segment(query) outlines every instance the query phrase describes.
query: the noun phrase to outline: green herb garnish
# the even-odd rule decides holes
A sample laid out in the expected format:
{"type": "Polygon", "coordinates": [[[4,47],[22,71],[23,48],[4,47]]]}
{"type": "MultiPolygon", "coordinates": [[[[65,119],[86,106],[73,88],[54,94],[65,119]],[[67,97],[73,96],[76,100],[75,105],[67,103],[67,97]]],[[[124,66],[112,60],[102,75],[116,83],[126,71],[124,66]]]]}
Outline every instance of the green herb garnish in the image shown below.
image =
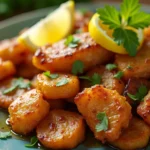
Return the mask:
{"type": "Polygon", "coordinates": [[[61,80],[56,83],[56,85],[57,87],[65,85],[69,82],[67,78],[62,78],[61,80]]]}
{"type": "Polygon", "coordinates": [[[101,84],[101,77],[98,73],[94,73],[91,77],[87,76],[79,76],[80,79],[89,80],[87,81],[91,82],[91,84],[92,86],[97,84],[101,84]]]}
{"type": "Polygon", "coordinates": [[[117,65],[115,64],[107,64],[106,67],[106,69],[110,71],[117,68],[117,65]]]}
{"type": "Polygon", "coordinates": [[[81,74],[83,73],[84,69],[84,63],[82,61],[78,60],[77,60],[73,63],[72,68],[72,72],[74,75],[81,74]]]}
{"type": "Polygon", "coordinates": [[[106,131],[108,128],[108,117],[107,117],[105,112],[102,112],[98,113],[96,117],[97,117],[97,119],[101,122],[97,124],[96,127],[95,127],[97,132],[104,131],[106,131]]]}
{"type": "Polygon", "coordinates": [[[128,65],[127,68],[128,69],[132,69],[132,66],[128,65]]]}
{"type": "Polygon", "coordinates": [[[33,136],[30,141],[30,144],[26,144],[25,147],[31,148],[35,146],[38,142],[38,140],[36,136],[33,136]]]}
{"type": "Polygon", "coordinates": [[[13,85],[9,88],[3,91],[3,94],[7,94],[17,89],[18,88],[23,89],[27,89],[31,87],[31,82],[25,82],[23,78],[19,78],[13,81],[13,85]]]}
{"type": "Polygon", "coordinates": [[[79,39],[75,38],[71,35],[69,36],[68,36],[64,44],[69,47],[73,48],[77,47],[79,43],[79,39]]]}
{"type": "Polygon", "coordinates": [[[49,78],[54,79],[58,78],[60,76],[57,74],[51,74],[50,71],[45,71],[47,72],[42,73],[49,78]]]}
{"type": "Polygon", "coordinates": [[[0,139],[6,139],[12,136],[11,133],[12,132],[1,132],[0,130],[0,139]]]}
{"type": "Polygon", "coordinates": [[[121,79],[123,76],[123,72],[122,71],[118,71],[114,76],[114,78],[119,79],[121,79]]]}
{"type": "Polygon", "coordinates": [[[122,4],[121,5],[120,12],[114,7],[113,6],[109,6],[107,5],[103,8],[98,9],[97,12],[100,16],[99,17],[103,22],[103,24],[105,24],[109,26],[109,28],[114,30],[113,33],[114,41],[119,45],[123,45],[126,50],[130,56],[135,56],[137,52],[137,47],[138,49],[139,43],[137,33],[126,27],[130,27],[138,29],[142,29],[149,26],[150,24],[150,15],[144,12],[140,12],[141,6],[139,3],[139,0],[124,0],[122,4]]]}
{"type": "Polygon", "coordinates": [[[141,85],[138,89],[137,93],[134,95],[133,95],[129,93],[126,94],[133,100],[136,101],[143,101],[144,97],[147,95],[148,91],[147,87],[143,85],[141,85]]]}

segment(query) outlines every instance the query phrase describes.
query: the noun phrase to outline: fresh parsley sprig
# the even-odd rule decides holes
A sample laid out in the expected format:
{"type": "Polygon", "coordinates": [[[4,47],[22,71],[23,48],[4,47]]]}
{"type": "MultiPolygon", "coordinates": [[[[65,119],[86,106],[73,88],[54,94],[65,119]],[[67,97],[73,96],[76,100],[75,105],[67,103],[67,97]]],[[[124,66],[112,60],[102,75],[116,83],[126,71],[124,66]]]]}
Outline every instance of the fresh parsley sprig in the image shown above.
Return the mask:
{"type": "Polygon", "coordinates": [[[49,72],[51,71],[47,71],[42,73],[49,78],[54,79],[58,78],[59,76],[59,74],[53,74],[49,72]]]}
{"type": "Polygon", "coordinates": [[[122,4],[121,5],[120,12],[114,7],[113,6],[109,6],[107,5],[103,8],[98,9],[97,12],[99,14],[99,18],[101,19],[103,24],[105,24],[109,26],[109,28],[114,30],[113,33],[114,41],[119,45],[123,45],[126,50],[130,56],[135,56],[137,52],[137,49],[140,43],[139,42],[138,38],[137,33],[133,31],[134,30],[128,27],[131,27],[137,29],[142,29],[149,26],[150,24],[150,14],[145,13],[140,11],[141,7],[140,3],[139,5],[139,0],[124,0],[122,4]]]}
{"type": "Polygon", "coordinates": [[[84,63],[82,61],[78,60],[77,60],[73,63],[72,68],[72,74],[76,75],[81,74],[83,73],[84,69],[84,63]]]}
{"type": "Polygon", "coordinates": [[[144,98],[148,92],[148,90],[146,86],[142,85],[138,88],[138,89],[137,93],[135,95],[128,93],[127,94],[132,100],[137,101],[143,101],[144,98]]]}
{"type": "Polygon", "coordinates": [[[36,136],[32,136],[34,137],[31,137],[30,143],[25,145],[25,147],[32,148],[38,143],[38,140],[36,136]]]}
{"type": "Polygon", "coordinates": [[[108,128],[108,118],[105,112],[102,112],[98,113],[96,117],[97,117],[97,118],[100,122],[97,124],[95,128],[97,132],[104,131],[106,131],[108,128]]]}
{"type": "Polygon", "coordinates": [[[25,79],[21,78],[17,78],[19,79],[14,80],[13,85],[9,88],[4,90],[3,93],[5,95],[10,93],[18,88],[21,89],[27,89],[31,87],[31,82],[27,82],[23,80],[25,79]]]}

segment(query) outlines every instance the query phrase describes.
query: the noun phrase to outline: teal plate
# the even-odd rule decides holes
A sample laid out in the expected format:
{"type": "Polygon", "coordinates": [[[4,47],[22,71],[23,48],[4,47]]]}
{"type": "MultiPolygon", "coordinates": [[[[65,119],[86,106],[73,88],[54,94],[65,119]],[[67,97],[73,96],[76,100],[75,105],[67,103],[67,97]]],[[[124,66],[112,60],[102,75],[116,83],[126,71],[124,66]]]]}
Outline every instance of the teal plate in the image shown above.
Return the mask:
{"type": "MultiPolygon", "coordinates": [[[[24,28],[29,27],[31,26],[44,17],[49,13],[53,11],[56,7],[52,7],[50,8],[42,9],[35,11],[23,14],[0,22],[0,40],[2,40],[6,38],[10,38],[15,36],[24,28]]],[[[25,138],[17,138],[19,137],[14,135],[13,137],[6,140],[0,140],[0,150],[46,150],[46,149],[41,147],[35,148],[26,148],[24,145],[28,143],[29,143],[29,139],[25,138]]],[[[90,137],[88,134],[86,142],[78,146],[77,148],[73,149],[74,150],[113,150],[113,149],[107,146],[102,145],[100,142],[98,142],[92,138],[92,136],[90,133],[90,137]]],[[[88,10],[95,11],[96,8],[102,7],[106,4],[101,2],[99,3],[95,3],[77,4],[77,9],[81,9],[83,8],[88,10]]],[[[0,130],[7,131],[10,129],[6,126],[5,121],[7,117],[7,114],[1,110],[0,111],[0,130]]],[[[143,7],[142,9],[147,12],[150,12],[150,6],[143,5],[143,7]]],[[[116,7],[120,6],[119,5],[118,3],[110,3],[108,4],[113,5],[116,7]]],[[[150,146],[147,147],[146,150],[150,150],[150,146]]]]}

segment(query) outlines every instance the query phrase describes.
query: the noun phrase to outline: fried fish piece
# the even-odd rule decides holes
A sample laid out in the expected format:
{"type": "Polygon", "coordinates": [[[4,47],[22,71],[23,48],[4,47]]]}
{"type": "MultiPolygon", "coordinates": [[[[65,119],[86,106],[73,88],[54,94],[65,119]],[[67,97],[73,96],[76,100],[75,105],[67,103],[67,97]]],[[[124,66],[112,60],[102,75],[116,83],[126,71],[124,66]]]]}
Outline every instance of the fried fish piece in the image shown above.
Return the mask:
{"type": "Polygon", "coordinates": [[[14,64],[18,64],[22,62],[25,59],[29,52],[29,50],[17,41],[17,38],[11,38],[13,39],[8,39],[1,41],[0,42],[0,58],[2,58],[4,60],[9,60],[13,62],[14,64]]]}
{"type": "Polygon", "coordinates": [[[85,136],[85,126],[84,121],[82,116],[75,112],[71,112],[59,109],[57,109],[50,111],[50,112],[46,118],[42,121],[40,123],[37,127],[36,132],[37,132],[37,136],[39,140],[45,147],[55,149],[70,149],[74,148],[84,140],[85,136]]]}
{"type": "Polygon", "coordinates": [[[146,123],[150,125],[150,90],[149,92],[144,98],[144,102],[143,100],[137,108],[137,112],[143,119],[146,123]]]}
{"type": "Polygon", "coordinates": [[[81,33],[83,34],[79,34],[73,35],[74,38],[79,40],[79,45],[78,43],[77,47],[72,48],[68,46],[65,45],[65,43],[66,39],[60,41],[52,45],[43,47],[37,50],[33,58],[33,64],[38,68],[42,70],[49,70],[52,72],[67,72],[71,73],[73,63],[77,60],[79,60],[83,62],[84,64],[84,71],[98,64],[102,64],[110,60],[113,55],[112,52],[108,51],[100,46],[101,45],[96,44],[96,42],[90,37],[89,33],[81,33]]]}
{"type": "MultiPolygon", "coordinates": [[[[14,90],[11,92],[7,94],[2,93],[5,91],[5,90],[14,86],[14,82],[18,79],[14,78],[8,78],[8,79],[1,81],[0,86],[0,108],[4,108],[7,109],[12,102],[20,96],[24,94],[27,90],[28,89],[22,89],[16,88],[18,89],[14,90]]],[[[25,79],[24,78],[23,82],[29,82],[29,80],[25,79]]]]}
{"type": "Polygon", "coordinates": [[[112,145],[122,150],[135,150],[140,149],[146,147],[149,141],[150,130],[148,125],[142,120],[135,117],[134,116],[131,120],[130,124],[129,122],[129,127],[127,128],[122,132],[120,138],[113,142],[111,142],[111,146],[112,145]]]}
{"type": "Polygon", "coordinates": [[[150,66],[149,68],[150,64],[150,44],[147,43],[150,43],[150,41],[145,41],[144,45],[142,47],[135,57],[131,57],[127,55],[121,55],[117,54],[115,58],[115,62],[118,66],[118,69],[124,73],[124,78],[127,79],[132,78],[130,77],[145,78],[147,79],[150,78],[150,66]]]}
{"type": "Polygon", "coordinates": [[[3,61],[0,57],[0,80],[6,79],[6,78],[11,76],[15,74],[16,73],[16,69],[14,65],[11,61],[3,61]]]}
{"type": "Polygon", "coordinates": [[[79,82],[78,77],[70,74],[58,74],[57,73],[58,77],[53,79],[48,77],[43,74],[39,74],[38,76],[37,74],[37,84],[36,82],[37,87],[36,88],[40,90],[43,94],[44,98],[51,100],[53,100],[69,98],[76,96],[76,95],[79,91],[79,82]],[[62,85],[58,86],[58,83],[62,83],[62,85]]]}
{"type": "Polygon", "coordinates": [[[80,113],[82,114],[91,130],[94,132],[95,138],[103,142],[108,141],[113,141],[119,138],[122,129],[127,128],[131,117],[131,107],[123,96],[119,95],[115,90],[111,90],[107,89],[102,86],[98,85],[97,85],[90,88],[86,88],[83,92],[79,93],[75,98],[75,103],[80,113]],[[97,118],[98,113],[102,113],[100,112],[105,112],[108,119],[108,128],[105,132],[104,130],[97,133],[96,126],[99,122],[97,118]]]}
{"type": "MultiPolygon", "coordinates": [[[[92,75],[94,75],[96,73],[100,75],[101,79],[101,84],[106,88],[111,90],[115,90],[120,94],[122,94],[124,90],[125,84],[124,86],[124,82],[120,79],[118,79],[114,78],[114,76],[116,73],[116,71],[111,71],[107,70],[105,66],[101,65],[99,65],[97,66],[92,69],[88,71],[86,75],[92,77],[92,75]]],[[[87,87],[91,86],[90,85],[90,83],[86,80],[82,80],[81,85],[82,88],[87,87]]]]}
{"type": "Polygon", "coordinates": [[[42,94],[39,90],[33,89],[18,97],[14,102],[12,102],[8,109],[10,114],[10,121],[9,119],[10,125],[11,125],[14,132],[25,135],[31,132],[48,113],[49,111],[49,104],[43,99],[43,95],[42,94]]]}

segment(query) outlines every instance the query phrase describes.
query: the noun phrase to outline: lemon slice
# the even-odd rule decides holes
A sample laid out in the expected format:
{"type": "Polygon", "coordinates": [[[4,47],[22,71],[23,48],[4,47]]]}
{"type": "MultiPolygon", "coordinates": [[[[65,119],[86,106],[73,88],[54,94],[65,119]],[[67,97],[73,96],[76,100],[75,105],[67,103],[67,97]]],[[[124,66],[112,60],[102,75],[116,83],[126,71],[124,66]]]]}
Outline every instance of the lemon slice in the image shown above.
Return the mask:
{"type": "MultiPolygon", "coordinates": [[[[98,14],[94,14],[94,15],[90,21],[89,24],[89,31],[92,38],[99,44],[103,47],[106,48],[106,49],[116,53],[123,54],[127,54],[127,52],[123,46],[121,44],[120,46],[114,41],[112,36],[113,30],[109,29],[108,25],[104,25],[100,19],[98,14]]],[[[138,50],[141,46],[144,40],[144,34],[143,30],[140,29],[138,30],[130,28],[130,29],[135,31],[137,34],[139,40],[140,46],[139,45],[138,50]]]]}
{"type": "Polygon", "coordinates": [[[50,14],[45,18],[40,21],[18,37],[18,41],[24,44],[25,45],[29,48],[35,50],[37,47],[42,46],[48,43],[50,43],[50,44],[58,41],[70,34],[72,32],[74,25],[74,4],[75,6],[74,1],[69,1],[61,5],[60,6],[60,7],[50,14]]]}

